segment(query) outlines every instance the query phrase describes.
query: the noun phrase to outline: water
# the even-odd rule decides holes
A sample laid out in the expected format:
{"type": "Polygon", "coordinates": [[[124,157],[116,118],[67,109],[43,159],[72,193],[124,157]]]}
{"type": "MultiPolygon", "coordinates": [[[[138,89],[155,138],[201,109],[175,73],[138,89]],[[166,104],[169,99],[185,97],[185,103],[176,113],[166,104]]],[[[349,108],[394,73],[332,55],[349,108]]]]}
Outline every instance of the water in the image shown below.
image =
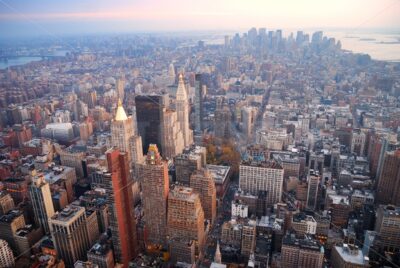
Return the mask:
{"type": "Polygon", "coordinates": [[[41,57],[29,57],[25,56],[23,57],[17,57],[9,58],[8,61],[6,61],[0,60],[0,69],[5,69],[9,67],[14,66],[23,65],[31,62],[43,60],[42,59],[41,57]]]}
{"type": "Polygon", "coordinates": [[[348,50],[357,53],[364,53],[369,54],[372,58],[376,60],[393,61],[400,62],[400,34],[390,33],[378,33],[370,32],[348,33],[341,31],[324,32],[324,34],[329,37],[333,37],[337,40],[340,40],[342,44],[342,49],[348,50]]]}
{"type": "MultiPolygon", "coordinates": [[[[342,45],[342,49],[354,52],[355,53],[362,53],[369,54],[374,60],[393,61],[400,62],[400,32],[394,33],[388,33],[371,31],[369,32],[364,31],[354,32],[348,32],[341,30],[335,31],[324,31],[324,36],[336,38],[336,41],[340,40],[342,45]]],[[[224,39],[222,34],[211,36],[205,40],[207,44],[224,44],[224,39]]],[[[296,36],[297,30],[291,29],[283,29],[284,36],[287,37],[292,33],[296,36]]],[[[303,32],[310,35],[310,39],[314,31],[307,30],[303,32]]],[[[234,35],[230,34],[231,38],[234,35]]]]}

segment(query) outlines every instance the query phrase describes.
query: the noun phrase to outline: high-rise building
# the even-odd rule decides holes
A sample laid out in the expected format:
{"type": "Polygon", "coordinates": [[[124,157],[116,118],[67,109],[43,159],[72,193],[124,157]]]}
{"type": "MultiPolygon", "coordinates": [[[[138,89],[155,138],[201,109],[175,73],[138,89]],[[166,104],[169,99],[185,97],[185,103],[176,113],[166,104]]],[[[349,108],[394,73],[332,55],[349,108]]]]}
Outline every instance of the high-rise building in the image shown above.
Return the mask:
{"type": "Polygon", "coordinates": [[[49,219],[51,233],[57,254],[65,263],[66,267],[74,267],[74,263],[78,260],[86,258],[86,252],[90,246],[89,242],[88,227],[86,221],[85,209],[83,207],[75,206],[68,206],[60,212],[58,212],[49,219]]]}
{"type": "Polygon", "coordinates": [[[145,229],[145,242],[148,246],[155,245],[166,245],[167,225],[167,202],[169,190],[168,163],[161,158],[157,145],[153,144],[150,144],[144,164],[137,164],[138,172],[142,187],[142,199],[144,215],[145,229]]]}
{"type": "Polygon", "coordinates": [[[217,101],[217,105],[215,113],[214,126],[214,133],[217,138],[228,138],[230,137],[231,127],[231,116],[232,118],[231,112],[225,103],[225,100],[222,98],[218,98],[217,101]]]}
{"type": "Polygon", "coordinates": [[[351,152],[356,154],[359,156],[363,156],[365,151],[366,143],[366,134],[363,130],[359,129],[354,129],[352,130],[351,139],[351,152]]]}
{"type": "Polygon", "coordinates": [[[239,188],[245,192],[251,193],[253,195],[257,195],[259,191],[267,191],[267,204],[270,205],[280,202],[282,193],[284,170],[277,162],[273,161],[255,161],[251,160],[245,160],[240,164],[239,173],[239,188]]]}
{"type": "Polygon", "coordinates": [[[15,239],[15,235],[17,231],[18,230],[24,227],[25,227],[25,222],[24,215],[18,210],[12,210],[7,213],[7,214],[0,216],[0,239],[4,239],[12,249],[16,252],[17,252],[18,247],[15,239]]]}
{"type": "Polygon", "coordinates": [[[30,186],[29,190],[32,203],[33,211],[35,216],[35,220],[38,225],[41,226],[46,234],[50,234],[49,222],[48,224],[49,219],[54,215],[54,208],[51,194],[49,184],[45,180],[44,175],[40,173],[35,175],[32,179],[32,183],[30,186]]]}
{"type": "Polygon", "coordinates": [[[163,156],[167,158],[172,158],[178,154],[182,153],[184,146],[184,141],[181,129],[180,130],[180,125],[177,118],[177,112],[173,110],[169,109],[164,109],[163,113],[162,124],[162,133],[163,133],[161,141],[163,156]]]}
{"type": "Polygon", "coordinates": [[[6,214],[15,207],[14,201],[11,196],[10,194],[5,191],[0,191],[0,216],[6,214]]]}
{"type": "Polygon", "coordinates": [[[375,241],[378,248],[388,252],[400,252],[400,207],[396,207],[388,205],[389,206],[380,206],[377,211],[377,214],[375,226],[375,230],[378,235],[375,241]]]}
{"type": "Polygon", "coordinates": [[[309,209],[314,210],[317,208],[318,194],[318,190],[320,181],[320,177],[318,174],[318,172],[314,172],[312,169],[308,177],[308,181],[307,200],[306,207],[309,209]]]}
{"type": "Polygon", "coordinates": [[[102,240],[97,243],[96,243],[91,247],[87,253],[87,257],[90,262],[94,264],[98,265],[99,268],[111,268],[115,267],[114,262],[113,252],[110,246],[105,239],[105,241],[102,240]]]}
{"type": "Polygon", "coordinates": [[[134,160],[138,160],[142,154],[142,148],[138,148],[135,146],[141,146],[141,137],[136,135],[136,130],[132,116],[127,116],[122,104],[121,100],[119,100],[117,109],[116,114],[114,119],[111,123],[111,135],[112,145],[119,149],[121,152],[125,152],[127,155],[129,163],[134,160]]]}
{"type": "Polygon", "coordinates": [[[169,100],[168,95],[157,95],[139,95],[135,97],[136,110],[137,122],[137,127],[139,134],[142,138],[143,144],[143,152],[147,152],[150,144],[156,144],[158,148],[163,149],[161,148],[163,135],[162,130],[163,116],[164,108],[167,109],[169,105],[169,100]]]}
{"type": "Polygon", "coordinates": [[[251,253],[254,253],[254,249],[256,240],[256,221],[254,220],[249,220],[243,225],[241,241],[241,254],[245,256],[250,256],[251,253]]]}
{"type": "Polygon", "coordinates": [[[302,239],[299,239],[294,236],[289,234],[284,237],[282,242],[281,257],[281,267],[290,268],[321,268],[323,264],[324,254],[323,250],[316,240],[307,237],[302,239]]]}
{"type": "Polygon", "coordinates": [[[179,81],[177,90],[176,95],[176,110],[179,124],[183,135],[184,145],[186,147],[190,146],[193,142],[193,133],[191,129],[189,127],[189,105],[187,91],[186,91],[183,79],[183,75],[181,73],[179,76],[179,81]]]}
{"type": "Polygon", "coordinates": [[[8,268],[12,268],[15,267],[14,255],[11,249],[8,245],[8,243],[4,240],[0,239],[0,267],[8,268]]]}
{"type": "Polygon", "coordinates": [[[133,199],[131,187],[132,183],[127,155],[115,149],[112,149],[106,152],[108,170],[109,171],[98,175],[102,175],[103,179],[99,186],[105,189],[107,197],[107,203],[109,211],[109,228],[111,231],[115,260],[127,267],[130,260],[136,256],[137,252],[136,222],[134,216],[133,199]]]}
{"type": "Polygon", "coordinates": [[[202,120],[203,118],[203,86],[205,87],[202,82],[202,75],[200,74],[196,74],[195,77],[195,106],[194,104],[195,112],[195,129],[196,133],[201,133],[203,128],[202,120]]]}
{"type": "Polygon", "coordinates": [[[174,162],[176,174],[176,182],[185,186],[189,186],[190,182],[190,177],[196,170],[200,170],[201,168],[205,167],[206,163],[206,148],[199,146],[194,146],[185,149],[181,154],[174,157],[174,162]]]}
{"type": "Polygon", "coordinates": [[[116,89],[118,96],[118,97],[120,100],[124,100],[125,92],[125,80],[124,76],[122,76],[118,78],[116,82],[116,89]]]}
{"type": "Polygon", "coordinates": [[[203,168],[203,169],[195,171],[190,177],[190,186],[195,192],[199,194],[204,214],[205,219],[209,220],[213,225],[215,221],[217,209],[216,208],[216,189],[214,181],[209,171],[203,168]]]}
{"type": "Polygon", "coordinates": [[[397,150],[385,153],[384,158],[383,164],[377,186],[377,202],[380,204],[393,204],[400,207],[400,149],[397,150]]]}
{"type": "MultiPolygon", "coordinates": [[[[168,233],[170,244],[179,244],[186,245],[194,242],[196,254],[197,258],[201,258],[203,253],[203,249],[205,241],[204,224],[204,213],[201,204],[200,198],[198,194],[194,192],[192,188],[177,186],[169,192],[168,203],[168,233]]],[[[191,254],[187,255],[185,250],[184,252],[175,250],[176,249],[173,245],[171,252],[171,258],[175,261],[180,261],[190,263],[194,263],[191,254]]]]}
{"type": "Polygon", "coordinates": [[[333,268],[365,268],[370,267],[369,262],[369,258],[363,254],[363,253],[357,246],[345,244],[341,246],[339,245],[335,245],[332,250],[331,260],[333,268]]]}

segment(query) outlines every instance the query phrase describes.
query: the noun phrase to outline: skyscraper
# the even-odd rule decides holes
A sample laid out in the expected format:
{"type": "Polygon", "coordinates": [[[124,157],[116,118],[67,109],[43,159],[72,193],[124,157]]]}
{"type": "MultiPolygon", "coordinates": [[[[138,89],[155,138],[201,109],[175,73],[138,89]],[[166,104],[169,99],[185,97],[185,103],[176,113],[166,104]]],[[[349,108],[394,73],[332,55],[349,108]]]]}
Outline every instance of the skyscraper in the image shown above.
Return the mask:
{"type": "Polygon", "coordinates": [[[85,208],[77,206],[68,206],[58,213],[58,212],[49,219],[51,233],[57,254],[65,263],[66,267],[74,267],[74,264],[77,260],[86,259],[86,251],[90,248],[89,238],[86,220],[85,208]]]}
{"type": "Polygon", "coordinates": [[[252,194],[257,195],[259,191],[267,191],[267,204],[270,205],[280,202],[282,193],[284,170],[277,162],[273,161],[255,161],[251,160],[242,161],[239,168],[239,185],[240,189],[244,191],[252,194]]]}
{"type": "Polygon", "coordinates": [[[400,207],[400,149],[385,153],[382,167],[379,179],[377,186],[377,199],[378,203],[383,204],[393,204],[400,207]]]}
{"type": "Polygon", "coordinates": [[[161,157],[156,144],[150,144],[144,164],[138,164],[138,168],[139,178],[141,178],[142,190],[142,198],[144,214],[145,230],[146,233],[145,242],[148,246],[153,245],[166,245],[167,223],[167,200],[169,191],[168,164],[161,157]]]}
{"type": "Polygon", "coordinates": [[[5,240],[0,239],[0,267],[9,268],[15,267],[14,256],[12,251],[8,244],[5,240]]]}
{"type": "Polygon", "coordinates": [[[142,138],[143,142],[143,149],[144,153],[148,149],[150,144],[156,144],[159,149],[161,149],[161,153],[163,153],[161,148],[163,135],[162,130],[162,125],[164,108],[168,109],[169,100],[168,95],[157,95],[139,95],[135,97],[136,110],[137,122],[137,126],[139,134],[142,138]]]}
{"type": "Polygon", "coordinates": [[[308,177],[308,185],[307,198],[307,202],[306,207],[312,210],[315,210],[317,206],[318,194],[318,186],[320,182],[320,176],[312,170],[311,169],[310,174],[308,177]]]}
{"type": "Polygon", "coordinates": [[[377,210],[377,216],[376,220],[375,229],[378,235],[376,239],[376,244],[378,248],[383,250],[387,252],[400,252],[400,207],[396,207],[389,205],[387,206],[380,206],[377,210]]]}
{"type": "Polygon", "coordinates": [[[203,169],[194,172],[190,177],[190,186],[195,192],[199,194],[203,210],[204,210],[204,215],[205,219],[210,220],[211,224],[213,224],[216,218],[216,189],[215,185],[214,180],[208,170],[203,168],[203,169]]]}
{"type": "Polygon", "coordinates": [[[184,140],[177,117],[177,112],[173,110],[169,109],[164,109],[163,113],[161,130],[162,128],[162,138],[161,140],[163,156],[167,158],[172,158],[178,154],[182,153],[184,146],[184,140]]]}
{"type": "Polygon", "coordinates": [[[183,135],[184,145],[186,147],[188,147],[193,141],[193,135],[192,131],[189,127],[189,105],[187,93],[184,83],[182,74],[180,74],[179,77],[179,82],[176,95],[176,110],[179,124],[183,135]]]}
{"type": "Polygon", "coordinates": [[[49,219],[55,214],[49,184],[45,180],[44,176],[42,174],[38,174],[32,178],[32,183],[30,186],[29,190],[36,222],[42,227],[45,233],[50,233],[49,222],[48,224],[49,219]]]}
{"type": "Polygon", "coordinates": [[[130,162],[135,160],[142,155],[142,148],[136,148],[136,146],[141,146],[141,137],[136,135],[136,130],[132,116],[127,116],[122,104],[121,100],[119,100],[117,109],[115,117],[111,124],[111,135],[112,145],[119,149],[122,152],[126,153],[128,157],[128,161],[130,162]]]}
{"type": "Polygon", "coordinates": [[[200,74],[196,74],[195,77],[195,130],[197,133],[201,133],[203,128],[202,126],[203,110],[203,92],[202,75],[200,74]]]}
{"type": "Polygon", "coordinates": [[[119,151],[111,149],[106,153],[108,168],[108,172],[103,174],[104,178],[104,185],[107,195],[107,202],[109,209],[109,227],[111,231],[115,258],[117,262],[121,263],[127,268],[129,261],[136,256],[137,252],[136,224],[134,216],[133,199],[131,187],[132,182],[130,175],[129,163],[126,154],[119,151]]]}
{"type": "Polygon", "coordinates": [[[193,241],[195,245],[195,250],[197,257],[201,257],[203,253],[203,249],[205,240],[204,227],[204,213],[201,204],[200,198],[198,194],[194,192],[192,188],[178,186],[169,192],[168,203],[168,230],[169,240],[172,247],[171,250],[171,258],[175,261],[181,261],[189,263],[193,263],[191,256],[179,250],[178,244],[186,245],[189,244],[193,241]]]}
{"type": "Polygon", "coordinates": [[[324,258],[324,253],[321,247],[317,241],[311,238],[306,237],[303,239],[298,239],[292,235],[289,234],[284,237],[282,241],[281,260],[281,266],[287,268],[296,268],[300,267],[305,268],[321,268],[323,264],[324,258]]]}

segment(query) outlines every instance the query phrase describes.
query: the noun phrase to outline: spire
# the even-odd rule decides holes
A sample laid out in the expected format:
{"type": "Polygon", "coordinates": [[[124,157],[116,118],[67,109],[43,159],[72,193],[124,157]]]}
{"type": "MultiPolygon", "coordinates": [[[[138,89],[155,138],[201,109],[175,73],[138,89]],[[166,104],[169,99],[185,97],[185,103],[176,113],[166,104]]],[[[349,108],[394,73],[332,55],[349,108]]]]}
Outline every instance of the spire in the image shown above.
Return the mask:
{"type": "Polygon", "coordinates": [[[118,105],[115,118],[116,121],[123,121],[128,119],[125,111],[122,105],[122,102],[120,98],[118,101],[118,105]]]}
{"type": "Polygon", "coordinates": [[[179,76],[178,89],[177,87],[176,98],[178,100],[187,100],[187,93],[185,87],[182,72],[179,76]]]}
{"type": "Polygon", "coordinates": [[[221,264],[222,262],[220,248],[219,241],[217,241],[217,245],[216,250],[214,257],[214,262],[217,263],[221,264]]]}

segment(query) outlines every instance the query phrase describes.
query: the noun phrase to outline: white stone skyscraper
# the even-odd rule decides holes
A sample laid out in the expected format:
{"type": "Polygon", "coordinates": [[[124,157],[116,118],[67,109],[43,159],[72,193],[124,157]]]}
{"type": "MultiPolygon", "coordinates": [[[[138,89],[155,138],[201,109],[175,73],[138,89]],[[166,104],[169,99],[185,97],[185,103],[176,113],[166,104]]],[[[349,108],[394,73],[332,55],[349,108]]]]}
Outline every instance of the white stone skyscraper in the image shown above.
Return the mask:
{"type": "Polygon", "coordinates": [[[187,147],[193,143],[193,133],[191,129],[189,127],[189,105],[187,91],[186,91],[184,83],[182,74],[180,74],[179,77],[179,81],[177,90],[176,95],[176,110],[181,130],[183,134],[184,144],[185,147],[187,147]]]}
{"type": "Polygon", "coordinates": [[[127,153],[129,162],[141,160],[143,157],[143,153],[141,145],[141,137],[137,137],[136,130],[132,116],[127,116],[122,104],[121,100],[119,100],[117,109],[115,117],[111,124],[111,135],[112,146],[116,147],[122,152],[127,153]],[[132,148],[132,146],[139,146],[139,148],[132,148]],[[138,155],[131,155],[135,153],[138,155]],[[137,140],[140,139],[140,141],[137,140]]]}
{"type": "Polygon", "coordinates": [[[38,174],[32,178],[32,183],[30,186],[29,191],[32,203],[34,214],[35,220],[43,229],[46,234],[50,233],[49,223],[49,219],[55,214],[52,198],[49,185],[45,180],[43,174],[38,174]]]}

